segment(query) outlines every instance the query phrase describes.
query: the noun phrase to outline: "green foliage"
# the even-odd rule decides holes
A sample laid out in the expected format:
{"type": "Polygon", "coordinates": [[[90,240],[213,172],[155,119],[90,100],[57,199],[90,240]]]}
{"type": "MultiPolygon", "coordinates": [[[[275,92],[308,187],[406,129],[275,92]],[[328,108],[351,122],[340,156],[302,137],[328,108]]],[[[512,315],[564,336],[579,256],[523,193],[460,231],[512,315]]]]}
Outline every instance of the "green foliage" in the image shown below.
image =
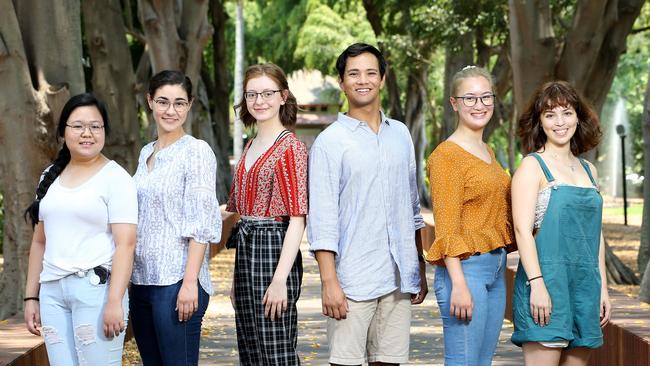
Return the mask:
{"type": "Polygon", "coordinates": [[[336,60],[341,51],[351,44],[357,42],[362,42],[372,44],[377,44],[373,31],[365,17],[365,11],[359,1],[342,10],[344,4],[338,4],[333,8],[316,0],[309,0],[307,7],[307,17],[298,35],[297,47],[294,53],[294,60],[302,61],[303,67],[320,70],[324,74],[336,74],[335,67],[336,60]]]}
{"type": "MultiPolygon", "coordinates": [[[[624,99],[629,121],[629,135],[632,138],[627,141],[631,145],[632,155],[632,160],[628,169],[628,173],[635,173],[643,175],[643,141],[642,128],[643,106],[650,67],[650,30],[646,30],[627,37],[627,51],[620,58],[616,75],[606,101],[606,106],[603,110],[601,122],[606,129],[611,127],[610,111],[619,97],[624,99]]],[[[650,3],[646,3],[642,9],[641,14],[635,23],[634,29],[640,29],[650,26],[650,3]]]]}

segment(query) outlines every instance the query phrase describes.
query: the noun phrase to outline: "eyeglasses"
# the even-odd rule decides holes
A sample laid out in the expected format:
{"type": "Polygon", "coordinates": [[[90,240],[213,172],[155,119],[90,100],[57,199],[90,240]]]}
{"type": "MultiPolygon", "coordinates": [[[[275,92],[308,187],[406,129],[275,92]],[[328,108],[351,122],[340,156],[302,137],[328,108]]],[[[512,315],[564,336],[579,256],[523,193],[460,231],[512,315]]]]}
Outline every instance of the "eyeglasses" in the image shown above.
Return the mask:
{"type": "Polygon", "coordinates": [[[154,106],[157,111],[162,112],[167,111],[172,104],[174,110],[178,113],[182,113],[186,111],[190,104],[185,101],[176,101],[172,103],[165,99],[153,99],[154,106]]]}
{"type": "Polygon", "coordinates": [[[77,134],[81,134],[87,129],[89,129],[92,134],[97,134],[102,132],[104,128],[104,125],[100,123],[94,123],[86,124],[78,123],[75,123],[71,124],[66,124],[66,126],[70,128],[73,133],[77,134]]]}
{"type": "Polygon", "coordinates": [[[258,92],[248,91],[244,93],[244,98],[248,101],[253,101],[257,100],[257,95],[261,96],[263,100],[267,100],[271,98],[276,92],[280,92],[282,90],[264,90],[266,91],[258,92]]]}
{"type": "Polygon", "coordinates": [[[491,106],[494,104],[495,100],[495,96],[494,94],[490,94],[488,95],[484,95],[479,97],[473,96],[459,96],[453,97],[457,99],[462,99],[464,105],[468,107],[472,107],[476,105],[477,101],[480,99],[483,105],[486,106],[491,106]]]}

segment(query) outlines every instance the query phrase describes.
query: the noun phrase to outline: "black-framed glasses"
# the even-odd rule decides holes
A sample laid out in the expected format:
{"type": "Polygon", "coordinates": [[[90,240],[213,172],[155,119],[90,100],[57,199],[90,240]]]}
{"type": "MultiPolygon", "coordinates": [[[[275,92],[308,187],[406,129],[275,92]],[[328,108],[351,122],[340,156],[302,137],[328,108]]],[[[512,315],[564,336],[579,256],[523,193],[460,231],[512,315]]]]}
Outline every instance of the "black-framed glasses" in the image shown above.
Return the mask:
{"type": "Polygon", "coordinates": [[[70,124],[66,124],[66,126],[70,128],[73,133],[78,134],[82,134],[84,130],[89,129],[92,134],[97,134],[102,132],[104,128],[104,125],[100,123],[91,123],[87,124],[77,123],[74,123],[70,124]]]}
{"type": "Polygon", "coordinates": [[[496,98],[495,94],[490,94],[488,95],[484,95],[479,97],[475,96],[455,96],[454,98],[462,100],[464,105],[468,107],[472,107],[476,105],[477,101],[480,99],[483,105],[488,106],[493,106],[496,98]]]}
{"type": "Polygon", "coordinates": [[[171,104],[174,110],[179,113],[185,112],[189,108],[189,103],[185,101],[178,101],[170,102],[169,100],[160,98],[162,99],[154,99],[154,106],[159,112],[167,111],[171,104]]]}
{"type": "Polygon", "coordinates": [[[262,97],[263,100],[267,100],[271,98],[275,93],[280,92],[282,91],[280,90],[265,90],[261,92],[246,91],[244,94],[244,98],[248,101],[254,101],[256,100],[258,95],[262,97]]]}

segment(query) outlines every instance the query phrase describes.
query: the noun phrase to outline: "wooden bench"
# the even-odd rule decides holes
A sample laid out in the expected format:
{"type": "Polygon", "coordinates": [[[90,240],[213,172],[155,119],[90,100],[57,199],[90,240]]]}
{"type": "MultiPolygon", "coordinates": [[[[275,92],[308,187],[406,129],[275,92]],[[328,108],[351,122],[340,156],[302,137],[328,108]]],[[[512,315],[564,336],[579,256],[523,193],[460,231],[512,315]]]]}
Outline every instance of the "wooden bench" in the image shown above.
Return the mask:
{"type": "MultiPolygon", "coordinates": [[[[26,330],[22,313],[20,313],[9,319],[0,322],[0,366],[48,366],[49,364],[45,347],[42,338],[33,335],[26,330]]],[[[225,212],[225,204],[221,209],[223,225],[221,241],[216,245],[210,245],[209,250],[210,259],[216,256],[224,247],[233,226],[238,219],[238,215],[233,213],[225,212]]],[[[126,342],[132,337],[131,326],[127,329],[126,342]]]]}

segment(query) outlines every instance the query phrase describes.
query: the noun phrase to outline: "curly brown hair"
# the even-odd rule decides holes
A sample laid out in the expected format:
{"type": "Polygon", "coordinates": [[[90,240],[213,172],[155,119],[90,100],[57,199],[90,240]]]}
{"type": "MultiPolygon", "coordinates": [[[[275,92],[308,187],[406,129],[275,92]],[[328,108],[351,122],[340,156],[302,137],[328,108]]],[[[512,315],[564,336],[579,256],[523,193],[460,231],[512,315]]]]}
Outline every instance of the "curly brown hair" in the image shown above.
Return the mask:
{"type": "Polygon", "coordinates": [[[553,109],[558,106],[572,106],[576,112],[579,123],[576,127],[576,131],[570,141],[571,152],[576,156],[592,149],[598,145],[602,136],[599,119],[593,108],[585,99],[572,85],[565,81],[552,81],[544,84],[534,93],[527,107],[518,120],[517,133],[520,139],[524,154],[528,154],[542,149],[547,141],[547,137],[541,125],[541,116],[545,111],[553,109]]]}
{"type": "Polygon", "coordinates": [[[242,96],[239,103],[234,107],[235,111],[239,110],[241,120],[246,127],[250,127],[256,123],[256,119],[249,112],[246,105],[245,94],[248,81],[254,78],[263,76],[267,76],[277,84],[280,90],[287,92],[286,97],[285,104],[280,107],[279,114],[279,118],[283,126],[284,126],[292,131],[296,123],[298,106],[296,98],[289,89],[287,78],[283,70],[278,66],[272,63],[251,65],[245,72],[243,84],[242,96]]]}

